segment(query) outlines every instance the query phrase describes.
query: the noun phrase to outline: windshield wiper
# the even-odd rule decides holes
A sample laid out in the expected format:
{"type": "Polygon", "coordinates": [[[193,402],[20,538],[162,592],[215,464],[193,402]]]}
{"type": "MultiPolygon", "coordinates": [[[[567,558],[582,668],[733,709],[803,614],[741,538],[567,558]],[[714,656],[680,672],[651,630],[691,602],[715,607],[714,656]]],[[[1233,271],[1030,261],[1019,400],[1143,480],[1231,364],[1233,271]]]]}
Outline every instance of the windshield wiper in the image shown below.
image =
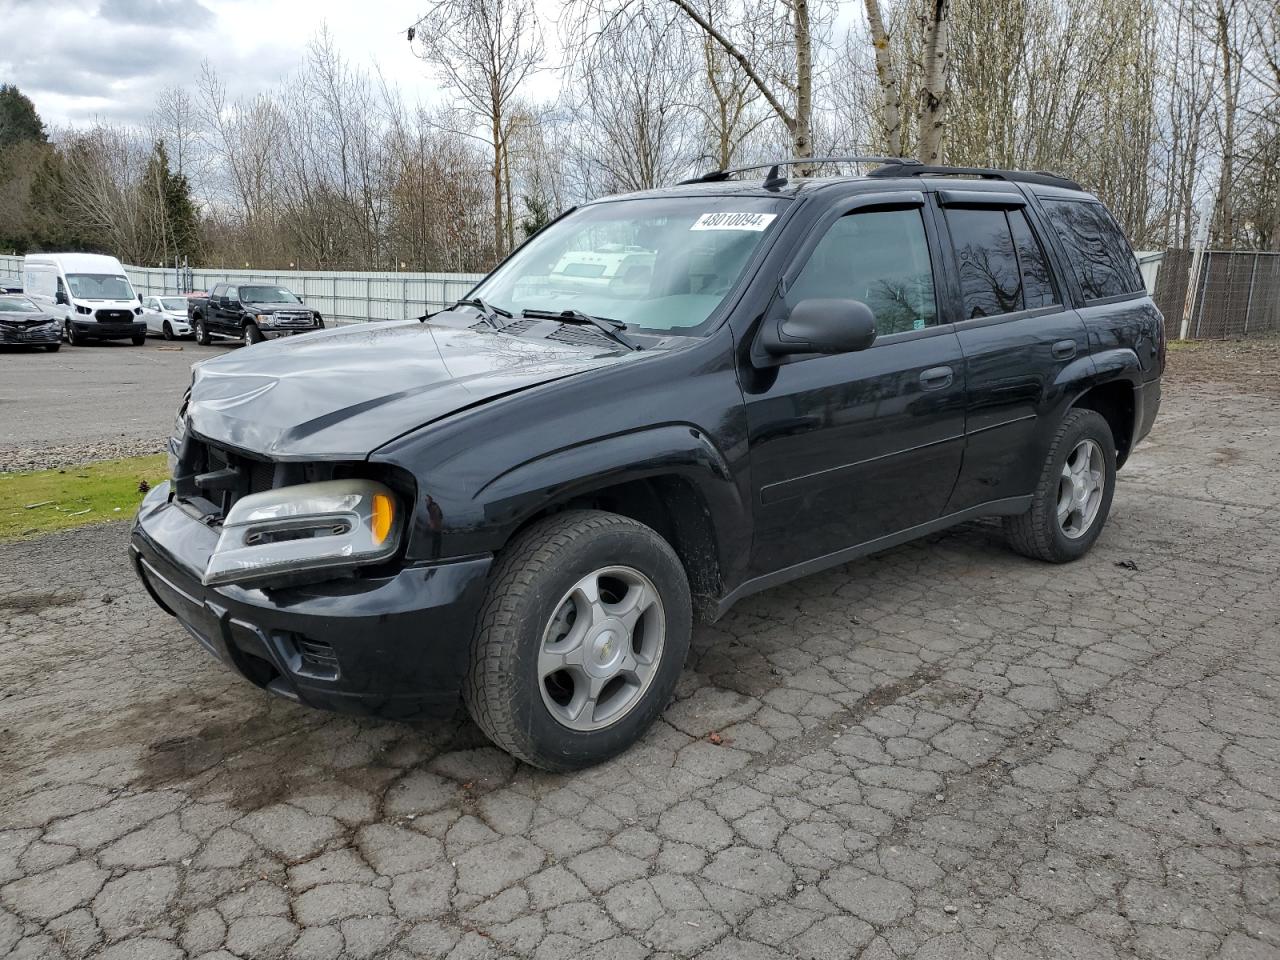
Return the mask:
{"type": "MultiPolygon", "coordinates": [[[[448,312],[462,306],[470,306],[476,308],[490,327],[496,330],[503,330],[508,325],[501,318],[508,320],[513,319],[513,314],[505,309],[491,305],[481,298],[477,297],[467,297],[459,300],[438,313],[448,312]]],[[[419,321],[425,321],[436,314],[432,313],[420,317],[419,321]]]]}
{"type": "Polygon", "coordinates": [[[526,318],[556,320],[566,324],[589,325],[594,326],[612,340],[629,349],[635,351],[644,349],[641,345],[624,334],[627,325],[614,319],[590,315],[577,310],[566,310],[561,312],[531,309],[524,309],[521,315],[526,318]]]}

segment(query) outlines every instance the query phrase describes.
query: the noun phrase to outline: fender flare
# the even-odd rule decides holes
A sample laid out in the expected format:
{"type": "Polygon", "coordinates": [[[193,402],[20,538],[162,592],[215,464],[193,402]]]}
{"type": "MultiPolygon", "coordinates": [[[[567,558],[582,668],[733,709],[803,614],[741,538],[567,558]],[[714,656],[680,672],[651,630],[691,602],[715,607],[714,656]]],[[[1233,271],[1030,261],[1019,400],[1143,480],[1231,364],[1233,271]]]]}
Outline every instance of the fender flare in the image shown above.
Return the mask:
{"type": "Polygon", "coordinates": [[[550,452],[518,465],[492,479],[477,490],[474,498],[484,503],[489,520],[513,529],[550,506],[627,481],[673,475],[689,480],[703,496],[709,510],[745,514],[745,508],[726,458],[704,432],[691,424],[666,424],[606,437],[550,452]]]}
{"type": "MultiPolygon", "coordinates": [[[[430,512],[421,510],[411,539],[420,544],[414,553],[456,556],[499,552],[526,523],[550,510],[625,483],[646,480],[679,482],[661,491],[660,503],[671,521],[675,538],[708,550],[712,556],[697,556],[698,561],[711,561],[721,582],[732,577],[747,555],[753,520],[727,458],[705,431],[690,423],[667,423],[603,437],[546,452],[515,465],[468,491],[455,488],[442,496],[434,511],[440,525],[432,531],[430,512]],[[444,541],[434,550],[426,549],[433,536],[444,541]]],[[[703,594],[719,588],[703,582],[703,594]]]]}

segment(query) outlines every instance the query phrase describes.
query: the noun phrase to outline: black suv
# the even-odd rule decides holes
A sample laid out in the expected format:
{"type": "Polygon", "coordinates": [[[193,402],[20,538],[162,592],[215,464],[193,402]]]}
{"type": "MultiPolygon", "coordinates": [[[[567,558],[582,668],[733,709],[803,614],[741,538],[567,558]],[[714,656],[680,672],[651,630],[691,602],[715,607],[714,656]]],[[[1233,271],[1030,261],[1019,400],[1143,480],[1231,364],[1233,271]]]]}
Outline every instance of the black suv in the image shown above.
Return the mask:
{"type": "Polygon", "coordinates": [[[171,442],[172,478],[145,498],[132,533],[132,556],[147,590],[213,654],[265,689],[312,706],[406,717],[464,700],[491,740],[531,764],[562,771],[601,761],[631,745],[665,708],[685,660],[694,618],[712,622],[743,596],[978,517],[1001,515],[1014,550],[1050,562],[1072,561],[1087,552],[1105,525],[1118,470],[1156,418],[1165,353],[1163,325],[1122,232],[1098,199],[1053,174],[929,167],[895,160],[861,177],[788,180],[779,167],[747,180],[719,172],[680,186],[594,202],[566,213],[512,254],[462,302],[425,320],[333,329],[198,363],[171,442]]]}

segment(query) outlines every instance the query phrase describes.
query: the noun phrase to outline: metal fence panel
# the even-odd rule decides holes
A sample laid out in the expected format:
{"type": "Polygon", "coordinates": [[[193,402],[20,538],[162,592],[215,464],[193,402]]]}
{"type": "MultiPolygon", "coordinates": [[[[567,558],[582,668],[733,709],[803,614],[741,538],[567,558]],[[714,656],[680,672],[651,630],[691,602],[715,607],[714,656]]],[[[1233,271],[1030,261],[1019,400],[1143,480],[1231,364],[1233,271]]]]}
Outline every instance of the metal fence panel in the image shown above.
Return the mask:
{"type": "MultiPolygon", "coordinates": [[[[287,287],[299,295],[329,321],[339,324],[375,320],[403,320],[415,318],[428,311],[440,309],[462,297],[482,278],[482,274],[446,273],[278,271],[221,269],[193,269],[192,276],[194,289],[206,291],[218,282],[271,283],[287,287]]],[[[172,268],[139,267],[126,265],[125,269],[137,291],[144,296],[179,293],[177,274],[172,268]]],[[[0,274],[21,275],[23,257],[0,255],[0,274]]]]}
{"type": "Polygon", "coordinates": [[[1172,249],[1166,252],[1154,294],[1155,300],[1165,316],[1167,333],[1170,338],[1178,337],[1184,312],[1190,299],[1189,336],[1193,339],[1222,339],[1280,333],[1280,252],[1205,250],[1193,296],[1188,297],[1194,251],[1185,249],[1172,249]]]}

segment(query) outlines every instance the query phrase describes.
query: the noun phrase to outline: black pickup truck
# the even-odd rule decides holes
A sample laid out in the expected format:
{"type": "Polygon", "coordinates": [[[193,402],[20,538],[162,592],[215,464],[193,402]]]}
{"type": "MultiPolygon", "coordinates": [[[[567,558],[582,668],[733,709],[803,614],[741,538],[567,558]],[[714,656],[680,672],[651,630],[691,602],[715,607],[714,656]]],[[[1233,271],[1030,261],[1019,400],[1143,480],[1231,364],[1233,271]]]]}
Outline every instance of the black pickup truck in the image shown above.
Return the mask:
{"type": "Polygon", "coordinates": [[[248,344],[324,328],[323,319],[319,313],[304,307],[301,297],[280,286],[261,283],[222,283],[214,286],[206,297],[189,298],[188,314],[197,342],[208,346],[213,338],[232,339],[248,344]]]}
{"type": "Polygon", "coordinates": [[[1039,173],[930,167],[898,159],[857,178],[733,177],[719,172],[679,186],[588,203],[562,216],[528,241],[455,306],[421,322],[363,325],[295,338],[197,364],[170,443],[172,478],[145,497],[132,532],[132,558],[147,590],[214,655],[263,689],[317,707],[404,716],[463,700],[491,740],[529,763],[561,771],[599,762],[631,745],[664,710],[683,667],[695,619],[713,621],[746,595],[979,517],[1000,516],[1013,550],[1055,564],[1082,558],[1105,528],[1119,469],[1151,428],[1160,403],[1165,330],[1122,231],[1100,201],[1066,178],[1039,173]]]}

